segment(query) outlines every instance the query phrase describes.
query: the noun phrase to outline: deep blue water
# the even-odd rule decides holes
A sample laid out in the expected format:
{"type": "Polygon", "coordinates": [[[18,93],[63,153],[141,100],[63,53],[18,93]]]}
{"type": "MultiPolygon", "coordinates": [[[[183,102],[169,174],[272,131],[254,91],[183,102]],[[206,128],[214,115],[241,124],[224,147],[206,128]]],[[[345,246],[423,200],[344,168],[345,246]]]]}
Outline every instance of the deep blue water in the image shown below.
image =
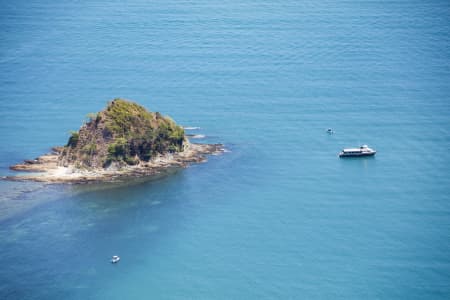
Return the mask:
{"type": "Polygon", "coordinates": [[[11,174],[7,166],[46,152],[51,146],[65,144],[70,130],[78,129],[87,113],[101,110],[109,99],[120,97],[134,100],[152,110],[167,114],[183,125],[202,127],[195,132],[207,135],[203,142],[222,142],[230,152],[155,180],[111,185],[72,186],[0,181],[0,299],[450,299],[450,4],[446,1],[142,1],[90,1],[0,1],[0,174],[11,174]],[[378,151],[376,157],[364,159],[338,159],[340,148],[368,144],[378,151]],[[115,266],[107,261],[116,253],[123,259],[115,266]],[[334,136],[325,132],[328,127],[335,129],[334,136]]]}

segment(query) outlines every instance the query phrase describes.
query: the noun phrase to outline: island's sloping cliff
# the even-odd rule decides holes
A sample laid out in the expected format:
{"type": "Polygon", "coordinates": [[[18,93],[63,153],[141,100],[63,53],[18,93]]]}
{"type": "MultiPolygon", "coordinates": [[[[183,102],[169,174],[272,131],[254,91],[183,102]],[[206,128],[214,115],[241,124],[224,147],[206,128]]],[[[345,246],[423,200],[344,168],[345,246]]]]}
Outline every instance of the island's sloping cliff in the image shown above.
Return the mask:
{"type": "Polygon", "coordinates": [[[148,161],[153,157],[159,154],[171,153],[183,151],[186,141],[183,128],[175,123],[172,119],[157,112],[149,112],[143,107],[135,103],[121,99],[116,99],[108,103],[106,109],[96,114],[89,114],[87,123],[82,126],[78,132],[73,132],[67,144],[61,151],[60,164],[64,166],[74,165],[78,168],[106,168],[110,166],[136,165],[142,161],[148,161]]]}

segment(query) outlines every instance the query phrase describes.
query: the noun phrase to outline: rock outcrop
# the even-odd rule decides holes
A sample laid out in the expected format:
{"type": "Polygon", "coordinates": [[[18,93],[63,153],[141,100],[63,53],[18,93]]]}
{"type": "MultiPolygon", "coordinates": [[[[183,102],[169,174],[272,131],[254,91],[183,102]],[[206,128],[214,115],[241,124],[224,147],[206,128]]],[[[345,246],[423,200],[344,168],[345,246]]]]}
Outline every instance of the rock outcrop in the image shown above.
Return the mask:
{"type": "Polygon", "coordinates": [[[59,162],[62,166],[74,165],[79,168],[107,168],[112,165],[116,166],[135,165],[143,161],[148,161],[160,154],[180,152],[188,142],[184,134],[184,129],[167,116],[163,116],[157,112],[150,112],[138,104],[121,99],[116,99],[108,103],[106,109],[96,114],[88,115],[89,121],[77,132],[73,132],[61,154],[59,162]]]}
{"type": "Polygon", "coordinates": [[[107,107],[101,112],[88,115],[88,121],[77,131],[72,133],[66,145],[62,147],[53,147],[53,152],[11,167],[12,170],[23,171],[44,172],[40,174],[7,177],[7,179],[20,180],[31,180],[49,182],[80,182],[112,180],[125,176],[143,176],[155,174],[166,168],[173,167],[184,167],[193,162],[200,162],[205,160],[205,155],[223,152],[223,147],[219,144],[190,144],[182,127],[176,124],[172,119],[157,112],[151,112],[136,103],[120,99],[116,99],[108,103],[107,107]]]}

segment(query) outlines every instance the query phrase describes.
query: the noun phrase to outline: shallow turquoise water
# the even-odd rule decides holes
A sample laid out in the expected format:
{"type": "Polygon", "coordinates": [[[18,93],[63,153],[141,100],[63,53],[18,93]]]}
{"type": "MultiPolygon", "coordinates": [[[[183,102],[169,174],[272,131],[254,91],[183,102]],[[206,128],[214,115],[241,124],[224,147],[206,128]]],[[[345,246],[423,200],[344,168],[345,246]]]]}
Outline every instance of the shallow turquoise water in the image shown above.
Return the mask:
{"type": "Polygon", "coordinates": [[[122,185],[50,186],[33,183],[0,182],[0,299],[446,299],[450,298],[450,138],[450,5],[445,1],[345,1],[230,1],[58,1],[18,1],[0,4],[0,134],[0,174],[9,174],[8,165],[43,154],[52,146],[66,143],[69,131],[78,128],[87,113],[101,110],[112,97],[132,98],[152,110],[168,114],[181,124],[202,127],[194,133],[206,134],[205,142],[222,142],[230,152],[153,181],[131,182],[122,185]],[[367,143],[379,152],[374,159],[337,159],[340,148],[367,143]],[[120,264],[112,265],[107,262],[114,253],[122,257],[120,264]],[[335,130],[334,136],[324,132],[329,126],[335,130]]]}

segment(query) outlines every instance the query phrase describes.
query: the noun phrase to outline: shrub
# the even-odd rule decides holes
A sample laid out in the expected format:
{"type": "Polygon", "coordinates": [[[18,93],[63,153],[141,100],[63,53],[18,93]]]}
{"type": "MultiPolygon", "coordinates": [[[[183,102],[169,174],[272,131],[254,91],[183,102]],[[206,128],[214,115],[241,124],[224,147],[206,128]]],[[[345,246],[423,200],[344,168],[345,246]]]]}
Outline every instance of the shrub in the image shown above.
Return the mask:
{"type": "Polygon", "coordinates": [[[136,165],[138,162],[138,160],[133,157],[129,156],[125,156],[124,159],[125,162],[129,165],[136,165]]]}
{"type": "Polygon", "coordinates": [[[114,143],[111,143],[108,147],[108,157],[113,160],[117,160],[121,158],[121,157],[125,157],[127,153],[127,140],[124,138],[117,138],[114,143]]]}
{"type": "Polygon", "coordinates": [[[68,141],[67,146],[72,147],[72,148],[76,147],[77,144],[79,139],[79,133],[74,131],[73,132],[72,130],[71,135],[68,141]]]}
{"type": "Polygon", "coordinates": [[[96,144],[92,143],[85,145],[81,150],[83,153],[88,154],[90,155],[95,154],[97,149],[96,144]]]}
{"type": "Polygon", "coordinates": [[[99,113],[88,113],[86,116],[88,122],[90,122],[96,120],[97,120],[98,114],[99,113]]]}

